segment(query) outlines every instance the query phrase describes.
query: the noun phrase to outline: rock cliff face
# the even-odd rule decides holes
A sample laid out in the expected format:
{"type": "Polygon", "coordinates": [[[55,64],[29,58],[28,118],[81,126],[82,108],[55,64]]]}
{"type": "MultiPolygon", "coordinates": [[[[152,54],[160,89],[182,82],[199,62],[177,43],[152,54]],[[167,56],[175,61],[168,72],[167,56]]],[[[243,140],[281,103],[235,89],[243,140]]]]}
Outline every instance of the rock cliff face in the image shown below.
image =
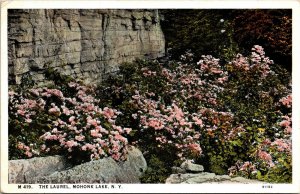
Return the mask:
{"type": "Polygon", "coordinates": [[[119,65],[123,62],[128,62],[132,61],[136,58],[153,58],[163,56],[165,49],[165,40],[160,26],[158,10],[105,10],[101,9],[79,10],[75,9],[57,10],[49,9],[15,10],[13,9],[8,11],[8,34],[9,84],[20,84],[23,76],[28,75],[36,82],[43,82],[45,69],[49,68],[53,68],[64,74],[72,76],[76,78],[82,78],[87,82],[101,81],[106,74],[117,71],[119,65]]]}

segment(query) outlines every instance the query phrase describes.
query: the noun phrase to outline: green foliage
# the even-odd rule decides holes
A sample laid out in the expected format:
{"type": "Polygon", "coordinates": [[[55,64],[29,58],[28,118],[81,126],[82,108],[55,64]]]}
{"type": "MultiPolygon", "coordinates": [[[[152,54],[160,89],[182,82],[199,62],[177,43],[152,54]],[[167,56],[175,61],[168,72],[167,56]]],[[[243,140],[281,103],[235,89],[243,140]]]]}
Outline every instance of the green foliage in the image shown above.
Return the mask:
{"type": "Polygon", "coordinates": [[[238,48],[233,37],[234,30],[230,21],[228,18],[232,11],[230,10],[187,10],[177,9],[175,10],[170,9],[166,10],[160,10],[160,12],[163,16],[164,19],[161,23],[166,39],[166,46],[170,49],[170,53],[174,59],[179,59],[180,55],[190,49],[196,56],[200,56],[204,54],[216,56],[222,59],[227,60],[231,59],[233,54],[237,53],[238,48]]]}
{"type": "Polygon", "coordinates": [[[34,84],[34,83],[29,73],[27,73],[23,75],[21,81],[21,85],[20,83],[19,87],[24,89],[32,87],[34,84]]]}
{"type": "Polygon", "coordinates": [[[270,170],[266,170],[264,171],[262,170],[257,172],[256,178],[259,180],[267,182],[282,183],[292,183],[292,169],[290,157],[283,157],[279,159],[279,164],[275,167],[270,170]]]}
{"type": "Polygon", "coordinates": [[[164,160],[163,162],[159,157],[155,155],[151,155],[151,156],[147,163],[147,169],[143,176],[142,175],[141,182],[144,183],[164,183],[166,179],[169,175],[171,173],[171,169],[170,166],[167,166],[164,160]]]}
{"type": "MultiPolygon", "coordinates": [[[[281,73],[282,76],[280,76],[275,72],[262,79],[261,77],[254,72],[250,73],[244,73],[237,71],[231,70],[228,65],[227,68],[231,74],[229,79],[228,84],[224,91],[221,95],[221,106],[225,107],[230,110],[234,111],[238,118],[239,118],[238,122],[245,124],[245,125],[254,124],[253,120],[259,120],[259,125],[255,124],[255,125],[251,127],[268,127],[275,123],[274,122],[276,118],[273,113],[277,110],[273,103],[280,101],[279,100],[282,96],[282,94],[287,95],[289,91],[284,86],[288,85],[287,79],[289,79],[289,76],[286,72],[285,74],[281,73]]],[[[281,72],[285,72],[284,69],[277,66],[277,71],[281,72]]]]}

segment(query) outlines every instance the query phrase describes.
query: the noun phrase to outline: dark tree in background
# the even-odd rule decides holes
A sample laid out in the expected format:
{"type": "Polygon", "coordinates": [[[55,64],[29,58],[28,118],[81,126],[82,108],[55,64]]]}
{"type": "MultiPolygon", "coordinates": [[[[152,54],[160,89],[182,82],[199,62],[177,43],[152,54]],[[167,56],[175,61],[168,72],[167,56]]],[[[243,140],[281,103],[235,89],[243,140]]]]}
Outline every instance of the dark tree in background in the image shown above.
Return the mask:
{"type": "Polygon", "coordinates": [[[236,12],[233,22],[233,26],[235,30],[235,40],[237,41],[241,48],[249,50],[254,44],[258,44],[263,46],[265,50],[269,57],[282,66],[291,71],[292,61],[292,10],[254,10],[240,11],[236,12]]]}
{"type": "Polygon", "coordinates": [[[253,45],[260,45],[264,47],[267,55],[278,64],[290,71],[292,64],[292,11],[288,9],[258,9],[254,10],[248,9],[241,9],[237,10],[229,9],[195,9],[191,10],[181,9],[170,9],[166,10],[160,10],[162,17],[162,26],[165,36],[168,48],[172,58],[177,59],[186,51],[189,50],[198,56],[210,54],[224,61],[228,61],[238,52],[246,55],[245,51],[249,51],[253,45]]]}

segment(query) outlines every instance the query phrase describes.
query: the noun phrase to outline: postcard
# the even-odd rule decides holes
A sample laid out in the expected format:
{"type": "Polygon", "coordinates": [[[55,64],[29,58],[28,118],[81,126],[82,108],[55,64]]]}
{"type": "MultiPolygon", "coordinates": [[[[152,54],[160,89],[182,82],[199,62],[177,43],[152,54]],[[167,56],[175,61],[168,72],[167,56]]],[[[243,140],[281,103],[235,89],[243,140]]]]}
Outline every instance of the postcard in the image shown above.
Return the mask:
{"type": "Polygon", "coordinates": [[[298,1],[174,1],[71,1],[1,1],[1,192],[6,193],[244,193],[300,193],[299,140],[299,64],[299,33],[300,5],[298,1]]]}

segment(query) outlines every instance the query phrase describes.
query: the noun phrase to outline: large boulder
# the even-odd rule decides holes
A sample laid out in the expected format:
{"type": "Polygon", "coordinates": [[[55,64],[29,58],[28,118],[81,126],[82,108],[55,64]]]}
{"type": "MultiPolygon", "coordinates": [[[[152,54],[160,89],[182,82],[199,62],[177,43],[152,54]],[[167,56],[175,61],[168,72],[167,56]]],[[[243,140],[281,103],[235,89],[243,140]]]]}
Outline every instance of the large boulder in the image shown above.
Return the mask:
{"type": "Polygon", "coordinates": [[[14,160],[10,160],[8,163],[9,177],[9,183],[25,183],[39,176],[46,176],[58,171],[65,170],[68,166],[66,159],[62,156],[51,156],[47,157],[40,157],[29,159],[14,160]]]}
{"type": "MultiPolygon", "coordinates": [[[[11,183],[48,183],[46,184],[55,183],[140,183],[139,178],[147,168],[147,164],[140,150],[136,149],[138,148],[130,147],[127,160],[123,162],[117,162],[110,157],[88,162],[74,167],[69,169],[64,169],[60,171],[59,170],[41,174],[33,168],[30,169],[30,171],[34,171],[35,176],[28,176],[24,179],[13,180],[13,176],[10,180],[11,183]]],[[[18,175],[14,175],[14,177],[21,177],[30,172],[26,171],[20,171],[18,175]]],[[[42,158],[36,158],[37,161],[42,158]]],[[[41,159],[45,161],[48,159],[41,159]]]]}

